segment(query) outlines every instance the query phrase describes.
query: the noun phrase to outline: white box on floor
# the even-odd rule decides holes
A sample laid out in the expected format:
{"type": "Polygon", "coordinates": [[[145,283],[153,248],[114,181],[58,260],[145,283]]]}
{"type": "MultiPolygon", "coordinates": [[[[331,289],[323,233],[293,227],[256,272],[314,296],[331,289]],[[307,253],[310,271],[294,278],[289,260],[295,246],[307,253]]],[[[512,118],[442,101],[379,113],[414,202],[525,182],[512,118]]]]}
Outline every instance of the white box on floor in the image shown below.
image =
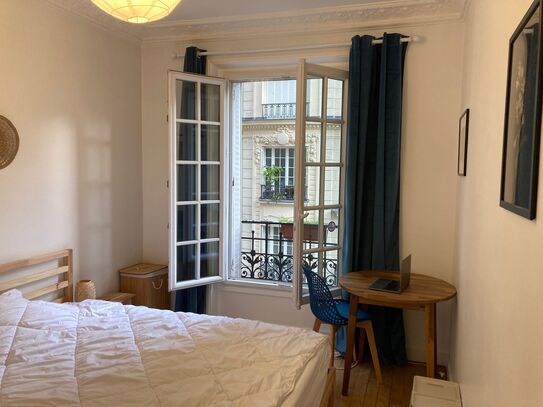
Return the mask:
{"type": "Polygon", "coordinates": [[[460,407],[462,406],[459,387],[457,383],[420,376],[414,376],[413,387],[410,407],[460,407]]]}

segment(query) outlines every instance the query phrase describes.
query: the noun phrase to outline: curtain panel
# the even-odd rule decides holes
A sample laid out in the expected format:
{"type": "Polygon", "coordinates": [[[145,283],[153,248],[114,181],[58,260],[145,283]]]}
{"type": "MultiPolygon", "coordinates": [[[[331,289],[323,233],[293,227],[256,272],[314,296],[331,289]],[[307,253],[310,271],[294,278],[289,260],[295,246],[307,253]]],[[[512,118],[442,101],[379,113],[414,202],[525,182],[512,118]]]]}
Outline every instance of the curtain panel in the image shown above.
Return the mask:
{"type": "MultiPolygon", "coordinates": [[[[350,54],[349,110],[347,138],[345,220],[343,263],[343,273],[365,270],[399,270],[400,168],[402,112],[403,74],[407,43],[402,43],[400,34],[385,34],[382,44],[373,44],[374,36],[353,36],[350,54]]],[[[370,307],[379,354],[384,364],[404,364],[406,360],[405,339],[402,310],[379,307],[370,307]]]]}

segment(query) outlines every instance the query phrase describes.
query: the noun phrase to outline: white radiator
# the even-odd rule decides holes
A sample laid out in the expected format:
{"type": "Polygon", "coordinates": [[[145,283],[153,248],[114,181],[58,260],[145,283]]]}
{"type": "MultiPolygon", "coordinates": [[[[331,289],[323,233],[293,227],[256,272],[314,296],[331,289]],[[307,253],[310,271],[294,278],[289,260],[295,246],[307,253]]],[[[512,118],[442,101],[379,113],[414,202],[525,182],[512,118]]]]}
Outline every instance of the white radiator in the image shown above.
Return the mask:
{"type": "Polygon", "coordinates": [[[419,376],[414,377],[413,387],[410,407],[462,407],[459,385],[457,383],[419,376]]]}

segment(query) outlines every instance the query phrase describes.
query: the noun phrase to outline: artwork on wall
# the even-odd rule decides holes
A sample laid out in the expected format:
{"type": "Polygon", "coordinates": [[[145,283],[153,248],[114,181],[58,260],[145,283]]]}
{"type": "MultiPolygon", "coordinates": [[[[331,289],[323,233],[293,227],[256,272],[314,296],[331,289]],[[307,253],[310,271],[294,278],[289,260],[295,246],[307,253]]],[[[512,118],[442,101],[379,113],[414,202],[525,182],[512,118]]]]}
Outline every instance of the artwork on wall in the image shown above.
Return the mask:
{"type": "Polygon", "coordinates": [[[457,169],[458,175],[462,176],[466,176],[467,162],[468,143],[469,125],[469,116],[470,112],[469,109],[466,109],[460,118],[459,123],[458,150],[458,158],[457,169]]]}
{"type": "Polygon", "coordinates": [[[14,159],[18,151],[19,145],[19,138],[18,133],[15,127],[8,119],[3,116],[0,116],[0,169],[7,167],[14,159]]]}
{"type": "Polygon", "coordinates": [[[541,58],[542,22],[541,0],[536,0],[532,5],[527,13],[510,39],[509,50],[508,73],[502,163],[500,206],[528,219],[535,219],[536,213],[539,161],[539,155],[542,103],[542,62],[541,58]]]}

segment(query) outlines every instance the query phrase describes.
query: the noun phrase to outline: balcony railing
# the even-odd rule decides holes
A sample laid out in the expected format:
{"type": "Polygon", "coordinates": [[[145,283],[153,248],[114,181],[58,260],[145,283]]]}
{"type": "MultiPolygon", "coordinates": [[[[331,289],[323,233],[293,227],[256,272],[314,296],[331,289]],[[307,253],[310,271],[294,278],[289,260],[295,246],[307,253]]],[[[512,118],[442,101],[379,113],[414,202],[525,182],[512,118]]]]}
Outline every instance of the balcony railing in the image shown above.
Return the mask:
{"type": "MultiPolygon", "coordinates": [[[[291,284],[293,277],[293,266],[294,262],[293,255],[284,252],[285,246],[292,248],[293,224],[291,223],[260,221],[242,221],[242,224],[255,225],[261,229],[261,234],[256,234],[254,226],[249,236],[242,235],[241,270],[240,275],[242,279],[263,280],[291,284]],[[270,233],[272,227],[280,229],[278,235],[270,233]],[[250,242],[250,250],[249,245],[242,242],[250,242]],[[272,250],[273,246],[279,250],[272,250]]],[[[337,287],[337,266],[338,262],[336,258],[330,258],[328,254],[323,252],[323,268],[319,271],[318,257],[310,253],[303,256],[303,265],[323,276],[329,286],[337,287]]],[[[318,225],[309,225],[314,227],[315,231],[306,224],[303,246],[305,250],[318,247],[318,225]]]]}
{"type": "Polygon", "coordinates": [[[296,103],[270,103],[268,104],[263,104],[262,106],[264,119],[294,119],[296,116],[296,103]]]}
{"type": "Polygon", "coordinates": [[[294,186],[284,185],[280,184],[276,184],[272,185],[267,184],[265,185],[261,185],[261,191],[260,198],[261,200],[290,201],[294,201],[294,186]]]}

